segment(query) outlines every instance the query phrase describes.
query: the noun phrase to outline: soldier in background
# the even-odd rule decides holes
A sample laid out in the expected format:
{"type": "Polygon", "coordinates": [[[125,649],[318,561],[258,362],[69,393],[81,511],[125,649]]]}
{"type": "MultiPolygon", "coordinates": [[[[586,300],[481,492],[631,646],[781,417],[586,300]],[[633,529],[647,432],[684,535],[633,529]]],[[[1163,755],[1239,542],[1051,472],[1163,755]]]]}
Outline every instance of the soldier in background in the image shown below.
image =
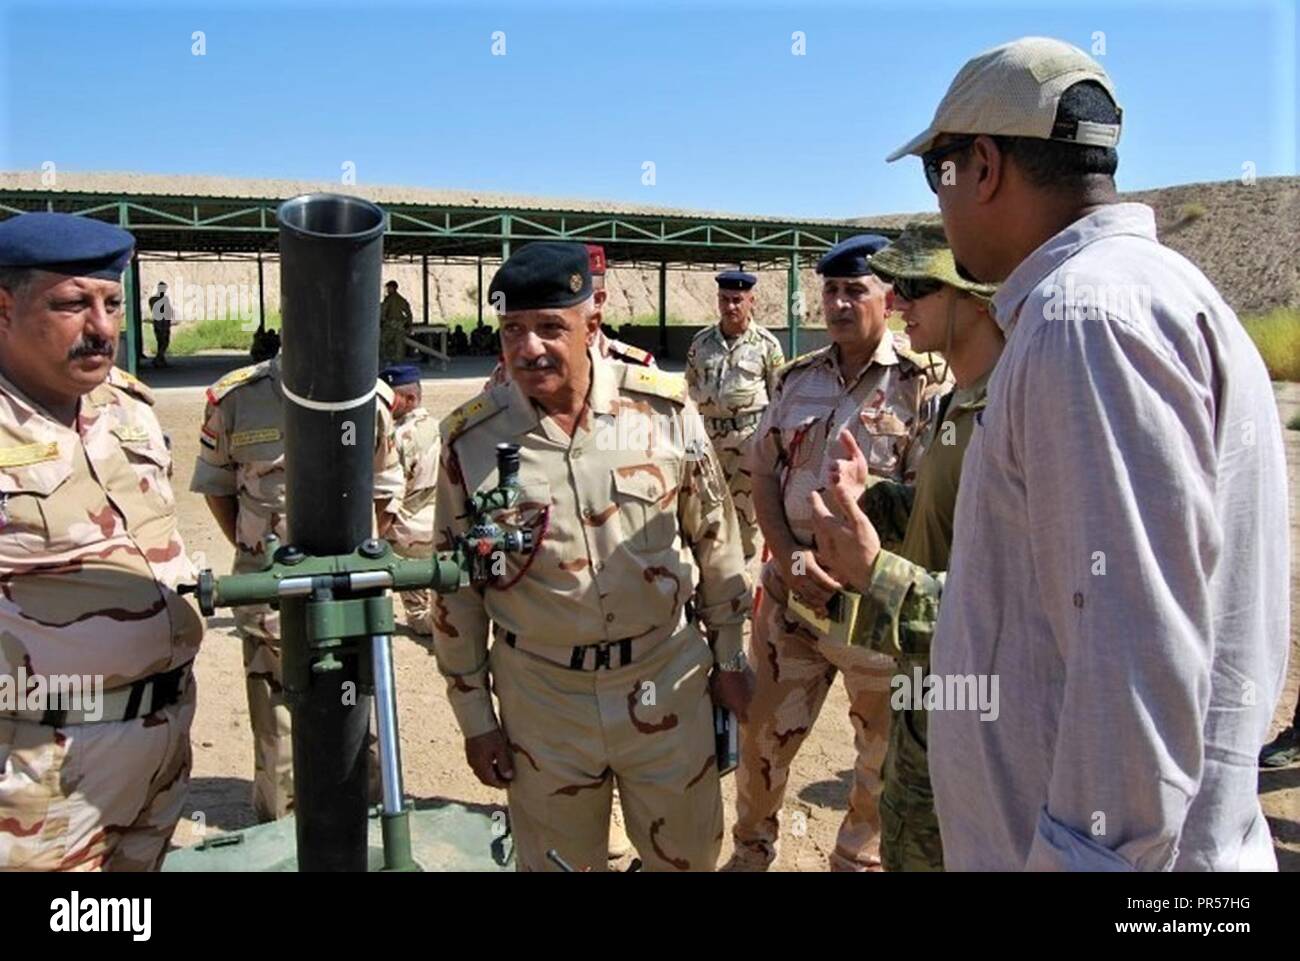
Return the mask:
{"type": "Polygon", "coordinates": [[[381,304],[380,337],[380,364],[400,362],[406,358],[407,348],[405,341],[413,322],[413,314],[409,303],[398,291],[397,281],[391,280],[385,284],[386,294],[381,304]]]}
{"type": "Polygon", "coordinates": [[[823,311],[832,343],[786,364],[751,447],[750,460],[758,519],[771,553],[761,576],[762,591],[751,640],[757,686],[749,722],[742,725],[733,870],[764,870],[776,858],[782,801],[792,761],[818,715],[835,674],[842,673],[848,693],[857,754],[852,792],[830,861],[833,870],[861,871],[879,868],[881,766],[886,754],[892,662],[888,657],[833,642],[825,632],[796,613],[795,605],[823,614],[842,586],[821,565],[813,543],[811,492],[825,487],[834,458],[831,443],[845,427],[859,440],[874,476],[912,483],[923,448],[921,440],[937,406],[937,390],[920,362],[889,332],[885,319],[893,298],[888,286],[870,272],[870,257],[888,242],[882,236],[862,235],[836,244],[816,266],[823,279],[823,311]]]}
{"type": "Polygon", "coordinates": [[[155,294],[148,299],[148,303],[156,342],[156,352],[153,366],[160,367],[168,366],[165,355],[169,347],[171,328],[174,318],[174,309],[167,294],[167,286],[165,282],[159,282],[155,294]]]}
{"type": "MultiPolygon", "coordinates": [[[[190,489],[205,496],[209,508],[225,536],[235,546],[234,574],[261,570],[267,562],[267,538],[273,534],[283,546],[286,542],[283,397],[278,358],[231,372],[208,389],[198,457],[190,489]]],[[[253,806],[260,822],[278,819],[293,809],[291,714],[283,699],[279,613],[266,604],[236,607],[232,613],[242,639],[250,720],[254,736],[253,806]]],[[[393,392],[379,380],[375,405],[374,497],[379,533],[384,535],[404,492],[404,481],[393,429],[393,392]]]]}
{"type": "MultiPolygon", "coordinates": [[[[405,482],[403,492],[388,513],[392,523],[386,528],[386,535],[399,555],[412,558],[431,557],[433,552],[437,469],[440,450],[439,424],[422,404],[421,370],[414,363],[389,366],[380,372],[380,378],[392,389],[394,396],[395,441],[405,482]]],[[[431,591],[423,590],[401,592],[401,597],[408,627],[419,636],[430,636],[431,591]]]]}
{"type": "MultiPolygon", "coordinates": [[[[822,503],[817,492],[814,525],[819,556],[828,559],[831,575],[860,592],[866,601],[857,620],[858,635],[850,642],[895,658],[898,673],[907,678],[930,675],[930,642],[940,613],[937,603],[902,617],[899,612],[914,580],[923,572],[936,577],[948,567],[962,462],[979,414],[986,407],[988,382],[1005,340],[987,305],[997,286],[970,280],[960,275],[940,226],[909,225],[898,240],[871,258],[871,270],[891,285],[913,350],[941,352],[955,378],[955,389],[942,398],[913,487],[879,479],[867,490],[864,506],[882,540],[901,542],[896,552],[882,549],[874,565],[853,565],[851,551],[837,551],[847,520],[832,517],[826,505],[838,506],[830,495],[822,503]]],[[[942,871],[942,847],[928,770],[927,713],[914,703],[892,714],[880,805],[882,829],[881,858],[886,871],[942,871]]],[[[830,479],[856,504],[868,482],[869,464],[852,438],[843,438],[843,458],[832,465],[830,479]]]]}
{"type": "Polygon", "coordinates": [[[712,871],[720,848],[723,826],[713,720],[713,701],[744,717],[750,684],[740,640],[750,594],[725,481],[680,377],[599,358],[590,345],[598,324],[587,253],[580,244],[539,242],[521,248],[497,271],[491,290],[506,297],[501,333],[515,382],[480,395],[444,419],[436,524],[445,548],[467,529],[466,498],[496,483],[496,444],[520,444],[521,502],[493,518],[508,531],[533,531],[534,551],[501,556],[503,570],[491,583],[435,597],[435,650],[473,771],[485,785],[507,789],[518,860],[522,870],[556,870],[545,855],[552,847],[576,869],[605,869],[612,786],[618,783],[629,831],[647,869],[712,871]],[[495,625],[495,642],[488,651],[489,625],[495,625]]]}
{"type": "Polygon", "coordinates": [[[156,870],[161,864],[187,795],[191,763],[190,736],[196,693],[191,667],[203,635],[203,619],[176,590],[197,576],[178,531],[169,452],[148,388],[113,365],[123,316],[122,274],[134,246],[131,234],[91,218],[32,212],[0,222],[0,582],[0,670],[10,689],[30,695],[32,681],[75,675],[84,681],[80,698],[34,705],[25,701],[0,712],[0,870],[156,870]]]}
{"type": "MultiPolygon", "coordinates": [[[[592,344],[599,356],[637,366],[656,367],[656,363],[652,353],[612,337],[606,330],[606,325],[601,324],[593,335],[592,344]]],[[[587,244],[586,249],[588,253],[595,308],[602,309],[608,298],[605,282],[607,266],[604,249],[601,245],[587,244]]],[[[504,360],[500,358],[484,385],[484,391],[510,381],[510,371],[504,360]]]]}
{"type": "Polygon", "coordinates": [[[749,446],[775,385],[777,371],[786,363],[779,341],[761,325],[753,322],[755,275],[733,269],[717,274],[719,322],[697,333],[688,350],[685,375],[692,400],[698,408],[725,473],[741,529],[744,554],[747,563],[757,557],[761,547],[761,537],[753,507],[751,475],[745,461],[749,446]]]}

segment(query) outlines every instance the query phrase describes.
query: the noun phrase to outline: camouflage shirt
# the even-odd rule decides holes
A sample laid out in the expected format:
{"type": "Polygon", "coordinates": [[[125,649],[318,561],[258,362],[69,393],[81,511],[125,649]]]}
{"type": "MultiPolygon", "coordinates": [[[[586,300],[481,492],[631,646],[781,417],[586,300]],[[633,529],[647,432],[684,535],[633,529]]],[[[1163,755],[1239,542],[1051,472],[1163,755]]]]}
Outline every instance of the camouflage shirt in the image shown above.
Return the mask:
{"type": "Polygon", "coordinates": [[[417,406],[396,422],[396,444],[405,481],[404,491],[395,505],[396,511],[389,538],[398,552],[406,556],[417,557],[431,556],[433,548],[437,472],[441,444],[437,422],[425,407],[417,406]]]}
{"type": "Polygon", "coordinates": [[[31,675],[79,674],[103,675],[105,689],[113,689],[193,660],[203,634],[203,623],[192,603],[176,594],[177,585],[194,582],[197,573],[180,538],[171,481],[171,456],[152,408],[153,394],[135,378],[114,367],[105,382],[81,398],[76,427],[65,427],[0,376],[0,667],[0,674],[13,677],[21,665],[31,675]]]}
{"type": "Polygon", "coordinates": [[[780,480],[786,520],[798,544],[812,545],[810,493],[825,488],[831,462],[841,454],[836,439],[841,428],[849,428],[866,456],[872,475],[912,484],[924,447],[923,438],[946,385],[936,383],[911,352],[899,352],[900,343],[887,333],[871,359],[851,381],[842,376],[835,344],[797,358],[780,371],[774,396],[761,421],[749,459],[754,475],[773,476],[780,480]]]}
{"type": "Polygon", "coordinates": [[[691,398],[708,424],[710,418],[721,419],[759,413],[765,409],[775,388],[777,372],[786,363],[779,340],[760,324],[752,321],[743,333],[732,339],[725,337],[718,323],[695,335],[688,351],[685,374],[691,398]]]}
{"type": "MultiPolygon", "coordinates": [[[[267,535],[273,532],[282,544],[286,542],[283,407],[278,357],[268,361],[234,371],[209,388],[200,439],[200,448],[190,489],[204,495],[238,497],[235,571],[239,573],[260,569],[264,563],[263,552],[267,535]]],[[[404,486],[391,415],[393,395],[387,384],[379,381],[376,400],[374,500],[390,500],[388,511],[395,514],[404,486]]],[[[248,608],[236,609],[237,618],[248,608]]]]}
{"type": "Polygon", "coordinates": [[[435,597],[434,632],[439,669],[447,677],[449,699],[465,737],[486,733],[496,727],[487,680],[488,623],[566,655],[575,646],[632,638],[667,638],[679,628],[687,601],[694,595],[697,612],[713,639],[714,658],[725,661],[741,649],[743,624],[751,603],[737,522],[716,457],[679,376],[608,361],[593,363],[593,381],[584,418],[571,438],[512,384],[495,388],[451,413],[442,423],[443,443],[437,502],[438,550],[446,549],[469,527],[464,508],[468,495],[496,485],[496,443],[519,443],[521,502],[493,517],[506,531],[531,529],[538,543],[532,555],[506,555],[505,569],[493,584],[435,597]]]}

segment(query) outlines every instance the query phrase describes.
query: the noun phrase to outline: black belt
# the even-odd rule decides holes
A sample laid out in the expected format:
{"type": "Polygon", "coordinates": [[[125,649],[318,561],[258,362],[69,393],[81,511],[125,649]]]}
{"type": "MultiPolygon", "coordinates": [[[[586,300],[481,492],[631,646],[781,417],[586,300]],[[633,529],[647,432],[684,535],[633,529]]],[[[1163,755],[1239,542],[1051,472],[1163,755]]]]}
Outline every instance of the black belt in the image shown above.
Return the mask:
{"type": "Polygon", "coordinates": [[[717,430],[740,430],[753,424],[757,424],[761,419],[762,415],[759,411],[753,413],[727,418],[706,417],[707,424],[717,430]]]}
{"type": "MultiPolygon", "coordinates": [[[[132,720],[173,705],[181,699],[185,679],[191,672],[193,660],[168,671],[159,673],[137,680],[130,685],[125,704],[120,715],[116,709],[111,711],[111,716],[103,716],[101,720],[115,722],[132,720]],[[145,691],[150,691],[149,704],[144,705],[145,691]]],[[[59,727],[67,726],[70,712],[65,709],[45,709],[38,722],[44,726],[59,727]]],[[[119,705],[120,688],[105,694],[105,699],[112,695],[119,705]]]]}
{"type": "MultiPolygon", "coordinates": [[[[573,670],[587,670],[612,669],[611,652],[616,646],[619,651],[619,668],[628,665],[632,659],[632,637],[610,641],[572,647],[568,667],[573,670]],[[594,666],[589,669],[585,667],[588,651],[595,651],[594,666]]],[[[508,631],[505,635],[505,643],[513,649],[517,645],[517,634],[508,631]]]]}

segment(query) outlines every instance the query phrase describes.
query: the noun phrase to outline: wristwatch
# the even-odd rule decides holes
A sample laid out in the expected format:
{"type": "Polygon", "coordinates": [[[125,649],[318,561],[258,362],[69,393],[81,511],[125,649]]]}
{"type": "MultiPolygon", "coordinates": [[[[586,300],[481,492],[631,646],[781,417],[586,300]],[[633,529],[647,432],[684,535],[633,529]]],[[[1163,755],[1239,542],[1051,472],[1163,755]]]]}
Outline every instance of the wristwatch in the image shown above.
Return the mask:
{"type": "Polygon", "coordinates": [[[717,669],[722,672],[735,673],[744,671],[750,666],[745,653],[742,649],[733,656],[725,661],[717,663],[717,669]]]}

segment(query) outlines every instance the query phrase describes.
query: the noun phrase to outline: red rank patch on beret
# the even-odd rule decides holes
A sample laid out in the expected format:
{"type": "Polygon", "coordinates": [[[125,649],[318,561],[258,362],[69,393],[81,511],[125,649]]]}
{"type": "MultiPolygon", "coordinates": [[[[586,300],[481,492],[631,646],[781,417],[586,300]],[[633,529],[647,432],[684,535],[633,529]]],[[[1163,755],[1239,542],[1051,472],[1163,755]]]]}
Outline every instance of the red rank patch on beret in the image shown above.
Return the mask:
{"type": "Polygon", "coordinates": [[[606,274],[606,260],[604,248],[600,245],[592,244],[587,244],[586,247],[589,257],[590,272],[594,277],[606,274]]]}

